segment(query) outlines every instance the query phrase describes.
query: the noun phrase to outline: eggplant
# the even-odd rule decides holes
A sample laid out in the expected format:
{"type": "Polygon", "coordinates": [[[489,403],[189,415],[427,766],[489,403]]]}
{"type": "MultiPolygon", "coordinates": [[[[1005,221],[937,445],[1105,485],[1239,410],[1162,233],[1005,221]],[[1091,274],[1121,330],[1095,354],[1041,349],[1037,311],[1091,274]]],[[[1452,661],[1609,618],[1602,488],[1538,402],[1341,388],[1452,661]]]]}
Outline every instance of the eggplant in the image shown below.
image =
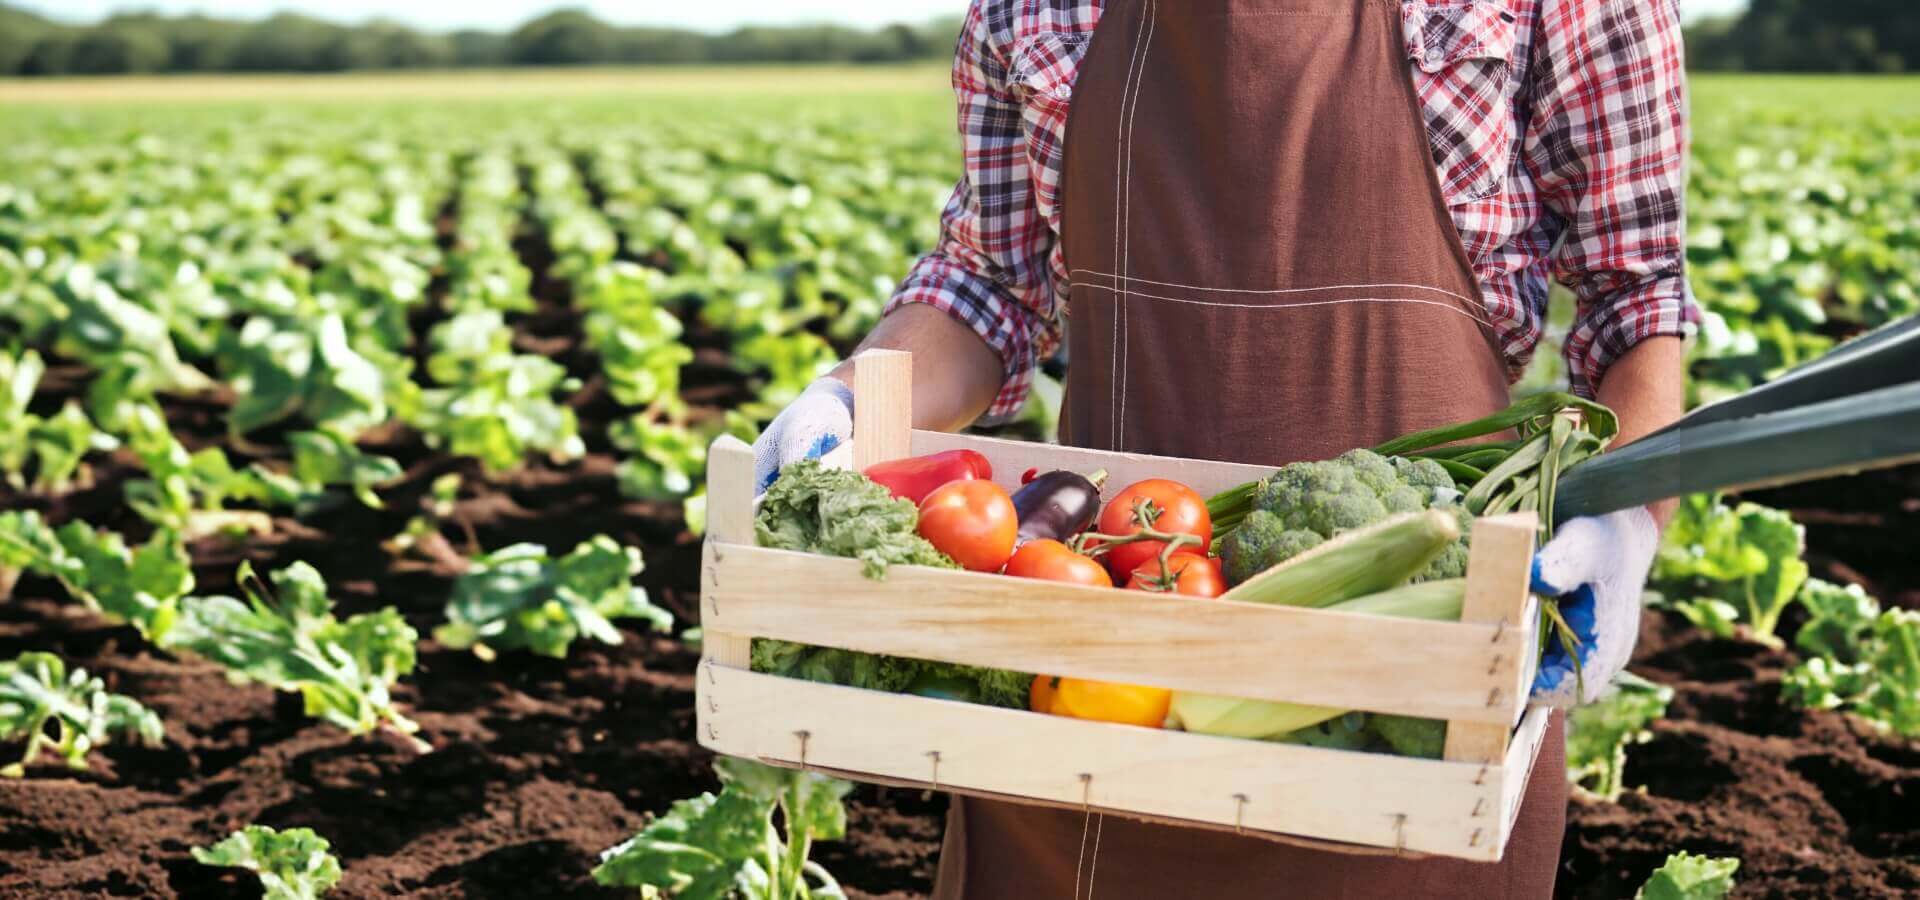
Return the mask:
{"type": "Polygon", "coordinates": [[[1055,470],[1033,478],[1011,496],[1018,516],[1017,544],[1036,539],[1051,539],[1063,542],[1091,526],[1099,511],[1101,503],[1100,490],[1106,478],[1104,470],[1086,476],[1067,470],[1055,470]]]}

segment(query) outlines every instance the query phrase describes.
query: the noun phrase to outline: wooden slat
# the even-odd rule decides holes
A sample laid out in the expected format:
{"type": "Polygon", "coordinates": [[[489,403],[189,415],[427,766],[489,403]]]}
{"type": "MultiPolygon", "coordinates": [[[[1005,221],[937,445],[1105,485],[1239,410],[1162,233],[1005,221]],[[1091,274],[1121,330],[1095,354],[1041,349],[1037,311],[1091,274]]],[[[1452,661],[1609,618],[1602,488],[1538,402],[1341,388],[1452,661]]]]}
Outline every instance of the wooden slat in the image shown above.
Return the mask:
{"type": "MultiPolygon", "coordinates": [[[[1537,773],[1533,771],[1554,711],[1544,708],[1529,708],[1512,738],[1510,747],[1498,775],[1502,779],[1501,800],[1500,842],[1502,846],[1510,836],[1530,779],[1537,773]]],[[[1538,773],[1542,777],[1565,777],[1559,772],[1538,773]]]]}
{"type": "Polygon", "coordinates": [[[761,675],[722,666],[704,666],[698,680],[713,693],[715,731],[701,733],[702,744],[719,752],[791,765],[819,766],[944,787],[959,787],[1041,800],[1315,837],[1328,840],[1483,860],[1496,859],[1501,849],[1489,811],[1503,809],[1500,793],[1507,782],[1498,768],[1206,736],[1067,719],[963,703],[880,693],[761,675]]]}
{"type": "Polygon", "coordinates": [[[1161,686],[1177,689],[1485,723],[1504,731],[1510,724],[1507,708],[1485,702],[1495,686],[1509,684],[1525,636],[1519,628],[1406,619],[1115,590],[913,566],[893,566],[881,582],[864,577],[858,561],[719,543],[702,587],[707,622],[723,631],[925,659],[1161,686]],[[1495,655],[1505,655],[1508,664],[1492,666],[1495,655]]]}
{"type": "Polygon", "coordinates": [[[1186,484],[1204,496],[1270,475],[1277,467],[1105,451],[967,435],[918,430],[912,432],[912,455],[922,455],[954,449],[972,449],[982,453],[993,463],[995,481],[1010,490],[1018,489],[1020,476],[1029,468],[1038,468],[1043,472],[1061,468],[1087,473],[1103,469],[1109,474],[1105,495],[1112,496],[1130,484],[1148,478],[1167,478],[1186,484]]]}
{"type": "Polygon", "coordinates": [[[860,472],[872,465],[910,455],[910,434],[912,422],[912,355],[906,352],[887,350],[867,350],[856,357],[853,390],[855,402],[853,468],[860,472]]]}
{"type": "Polygon", "coordinates": [[[1518,638],[1518,644],[1503,648],[1490,674],[1498,678],[1482,702],[1497,715],[1491,723],[1481,716],[1466,720],[1449,716],[1444,758],[1452,761],[1497,764],[1506,758],[1511,726],[1527,695],[1519,679],[1527,667],[1521,664],[1526,630],[1525,612],[1529,602],[1529,581],[1537,519],[1533,513],[1517,513],[1475,520],[1461,622],[1494,624],[1504,637],[1518,638]]]}
{"type": "MultiPolygon", "coordinates": [[[[708,517],[703,560],[703,567],[711,567],[711,551],[720,542],[753,544],[754,461],[751,448],[735,436],[722,436],[710,446],[708,460],[708,517]]],[[[744,668],[750,664],[751,637],[744,634],[734,634],[717,627],[703,613],[702,630],[702,657],[705,661],[744,668]]],[[[696,685],[696,728],[704,734],[712,726],[708,708],[711,698],[705,685],[696,685]]]]}

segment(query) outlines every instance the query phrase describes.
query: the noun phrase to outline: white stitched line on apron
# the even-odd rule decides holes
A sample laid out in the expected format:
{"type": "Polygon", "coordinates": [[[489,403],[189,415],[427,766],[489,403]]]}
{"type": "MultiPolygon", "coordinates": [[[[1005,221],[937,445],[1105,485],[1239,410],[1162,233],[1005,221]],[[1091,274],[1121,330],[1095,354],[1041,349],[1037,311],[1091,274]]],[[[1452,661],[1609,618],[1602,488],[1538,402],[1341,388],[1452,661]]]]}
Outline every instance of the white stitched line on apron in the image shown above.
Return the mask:
{"type": "MultiPolygon", "coordinates": [[[[1127,291],[1126,296],[1208,307],[1253,309],[1258,310],[1288,310],[1309,307],[1354,303],[1405,303],[1434,306],[1466,317],[1474,321],[1498,329],[1492,322],[1451,302],[1399,297],[1347,298],[1279,305],[1270,304],[1213,302],[1155,295],[1136,291],[1127,291]]],[[[1094,284],[1082,284],[1087,288],[1116,291],[1112,286],[1094,284]]]]}
{"type": "Polygon", "coordinates": [[[1431,291],[1472,303],[1476,302],[1473,298],[1441,288],[1411,283],[1364,283],[1286,288],[1254,289],[1250,288],[1211,287],[1153,280],[1086,269],[1073,269],[1068,277],[1084,274],[1152,285],[1198,291],[1257,294],[1279,294],[1355,288],[1404,288],[1431,291]]]}
{"type": "MultiPolygon", "coordinates": [[[[1126,113],[1127,142],[1124,148],[1125,187],[1123,191],[1123,214],[1121,229],[1124,236],[1120,271],[1126,271],[1130,257],[1131,155],[1134,119],[1138,106],[1138,93],[1144,77],[1157,17],[1157,0],[1149,0],[1146,10],[1147,28],[1141,55],[1140,76],[1133,85],[1131,107],[1126,113]]],[[[1125,301],[1127,292],[1123,291],[1117,311],[1123,316],[1120,348],[1121,362],[1119,369],[1121,381],[1117,436],[1113,445],[1116,450],[1125,450],[1121,443],[1124,439],[1127,402],[1128,370],[1127,363],[1130,356],[1130,319],[1125,301]]]]}
{"type": "MultiPolygon", "coordinates": [[[[1122,211],[1122,161],[1127,138],[1124,115],[1126,99],[1135,78],[1136,68],[1140,60],[1141,40],[1146,24],[1144,17],[1137,29],[1131,52],[1127,74],[1123,82],[1121,95],[1123,103],[1122,115],[1116,115],[1116,154],[1114,208],[1114,224],[1120,222],[1122,211]]],[[[1120,340],[1119,321],[1120,304],[1116,303],[1111,313],[1112,323],[1112,336],[1110,344],[1110,374],[1109,447],[1117,447],[1118,435],[1115,413],[1116,407],[1116,390],[1119,378],[1118,349],[1120,340]]],[[[1111,258],[1116,266],[1120,264],[1121,233],[1117,229],[1114,234],[1114,245],[1111,258]]]]}

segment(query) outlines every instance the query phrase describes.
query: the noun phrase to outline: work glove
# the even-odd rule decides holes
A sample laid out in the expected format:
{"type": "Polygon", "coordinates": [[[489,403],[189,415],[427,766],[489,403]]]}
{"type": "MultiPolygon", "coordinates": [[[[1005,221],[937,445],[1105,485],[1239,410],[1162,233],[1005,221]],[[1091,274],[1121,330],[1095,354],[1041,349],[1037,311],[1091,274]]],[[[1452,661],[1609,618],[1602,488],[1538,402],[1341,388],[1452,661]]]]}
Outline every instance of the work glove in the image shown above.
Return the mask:
{"type": "Polygon", "coordinates": [[[1650,513],[1643,506],[1599,516],[1575,518],[1558,527],[1554,537],[1534,556],[1531,587],[1536,594],[1557,599],[1558,610],[1572,630],[1578,655],[1570,655],[1557,631],[1551,628],[1532,690],[1532,703],[1541,706],[1569,707],[1597,699],[1615,675],[1625,667],[1637,638],[1643,589],[1659,543],[1659,530],[1650,513]]]}
{"type": "Polygon", "coordinates": [[[764,492],[786,465],[801,460],[823,456],[852,437],[853,395],[851,389],[838,379],[824,376],[812,382],[793,403],[777,415],[754,443],[756,495],[764,492]]]}

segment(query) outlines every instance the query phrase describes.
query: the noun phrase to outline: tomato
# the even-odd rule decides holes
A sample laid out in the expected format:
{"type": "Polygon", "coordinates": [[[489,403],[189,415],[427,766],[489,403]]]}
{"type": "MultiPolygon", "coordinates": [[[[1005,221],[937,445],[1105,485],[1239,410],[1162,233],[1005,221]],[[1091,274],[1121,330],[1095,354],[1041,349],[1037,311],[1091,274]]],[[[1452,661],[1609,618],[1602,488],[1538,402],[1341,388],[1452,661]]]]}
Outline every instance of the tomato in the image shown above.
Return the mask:
{"type": "Polygon", "coordinates": [[[965,569],[984,572],[998,571],[1013,553],[1018,528],[1017,513],[1008,492],[989,480],[962,480],[947,483],[928,494],[919,506],[918,533],[965,569]]]}
{"type": "MultiPolygon", "coordinates": [[[[1185,485],[1167,479],[1148,479],[1128,486],[1111,500],[1102,512],[1097,523],[1097,529],[1101,534],[1118,535],[1130,534],[1139,530],[1134,510],[1142,504],[1151,503],[1152,526],[1161,532],[1196,535],[1200,542],[1193,549],[1202,553],[1212,540],[1211,522],[1204,498],[1185,485]]],[[[1117,579],[1125,579],[1144,562],[1157,556],[1165,546],[1164,541],[1146,540],[1113,547],[1106,556],[1107,565],[1117,579]]]]}
{"type": "Polygon", "coordinates": [[[1070,678],[1057,678],[1053,687],[1052,714],[1075,718],[1161,728],[1170,709],[1171,691],[1167,689],[1070,678]]]}
{"type": "Polygon", "coordinates": [[[1113,583],[1107,571],[1099,562],[1073,551],[1060,541],[1049,539],[1034,539],[1022,545],[1006,563],[1005,574],[1018,577],[1033,578],[1111,588],[1113,583]]]}
{"type": "Polygon", "coordinates": [[[1061,679],[1054,676],[1036,675],[1030,686],[1030,707],[1031,711],[1052,714],[1058,685],[1061,679]]]}
{"type": "Polygon", "coordinates": [[[1170,592],[1195,597],[1217,597],[1226,591],[1220,560],[1203,557],[1196,553],[1177,551],[1168,558],[1166,569],[1173,573],[1172,584],[1168,586],[1158,557],[1149,559],[1134,570],[1126,585],[1128,589],[1170,592]]]}

